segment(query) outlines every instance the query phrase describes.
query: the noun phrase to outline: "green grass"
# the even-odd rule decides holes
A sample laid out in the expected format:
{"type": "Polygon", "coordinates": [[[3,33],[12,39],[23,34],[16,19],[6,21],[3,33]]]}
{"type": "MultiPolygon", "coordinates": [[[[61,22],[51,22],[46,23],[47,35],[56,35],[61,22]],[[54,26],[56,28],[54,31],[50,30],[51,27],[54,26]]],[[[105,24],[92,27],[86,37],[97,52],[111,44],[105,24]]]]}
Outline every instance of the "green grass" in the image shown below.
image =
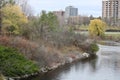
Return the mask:
{"type": "MultiPolygon", "coordinates": [[[[82,26],[77,26],[77,29],[81,31],[88,31],[89,25],[80,25],[82,26]]],[[[115,31],[116,30],[120,30],[120,27],[112,26],[108,26],[107,25],[106,30],[111,30],[115,31]]]]}
{"type": "Polygon", "coordinates": [[[107,26],[107,29],[105,30],[120,30],[120,27],[112,26],[107,26]]]}
{"type": "Polygon", "coordinates": [[[116,37],[120,37],[120,32],[106,32],[105,35],[108,36],[116,37]]]}
{"type": "Polygon", "coordinates": [[[30,74],[38,71],[39,69],[39,67],[33,62],[27,59],[15,49],[7,47],[1,46],[0,47],[0,71],[1,71],[3,75],[11,77],[22,76],[20,75],[30,74]]]}
{"type": "Polygon", "coordinates": [[[80,25],[78,29],[81,31],[88,31],[88,28],[90,27],[83,25],[81,27],[80,25]]]}
{"type": "Polygon", "coordinates": [[[107,33],[105,36],[106,39],[118,41],[120,40],[120,32],[115,32],[117,33],[113,32],[115,33],[110,32],[112,33],[107,33]]]}
{"type": "MultiPolygon", "coordinates": [[[[116,41],[119,41],[120,40],[120,32],[117,32],[118,31],[120,30],[120,27],[116,27],[116,26],[107,26],[106,30],[111,30],[111,31],[114,31],[114,32],[105,32],[105,37],[106,39],[116,40],[116,41]],[[116,31],[116,32],[115,32],[116,31]]],[[[83,24],[82,26],[79,26],[79,30],[78,31],[75,31],[75,33],[78,33],[79,34],[79,33],[85,35],[85,36],[89,36],[89,32],[88,32],[88,26],[84,26],[83,24]]]]}
{"type": "Polygon", "coordinates": [[[120,37],[120,34],[106,34],[106,36],[118,37],[120,37]]]}

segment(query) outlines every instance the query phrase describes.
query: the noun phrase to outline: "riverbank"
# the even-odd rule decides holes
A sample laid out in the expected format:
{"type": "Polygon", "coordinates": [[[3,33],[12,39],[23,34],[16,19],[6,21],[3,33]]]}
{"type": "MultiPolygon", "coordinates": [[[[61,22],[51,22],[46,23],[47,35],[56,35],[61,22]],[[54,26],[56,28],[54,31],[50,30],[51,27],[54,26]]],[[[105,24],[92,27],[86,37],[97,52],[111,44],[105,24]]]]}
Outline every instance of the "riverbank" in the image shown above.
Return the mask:
{"type": "MultiPolygon", "coordinates": [[[[57,64],[55,65],[57,66],[54,66],[50,68],[51,67],[42,68],[41,71],[35,74],[27,76],[28,77],[21,77],[21,80],[27,80],[27,78],[29,78],[33,76],[36,76],[40,74],[44,74],[50,72],[48,71],[54,70],[62,66],[64,66],[68,64],[70,64],[76,61],[87,59],[92,58],[92,56],[88,56],[90,57],[83,55],[87,53],[81,54],[80,52],[80,55],[76,55],[76,57],[75,58],[71,57],[67,57],[67,61],[66,59],[67,62],[63,63],[59,64],[61,63],[57,64]]],[[[105,45],[109,43],[110,43],[109,46],[111,46],[117,42],[111,41],[104,41],[104,43],[107,43],[105,45]]],[[[14,77],[15,80],[19,80],[20,78],[19,79],[17,78],[15,79],[14,77]]],[[[113,45],[116,46],[118,45],[113,45]]]]}
{"type": "MultiPolygon", "coordinates": [[[[36,40],[36,42],[25,39],[21,37],[15,37],[1,36],[0,39],[0,45],[2,45],[8,47],[14,48],[22,55],[27,59],[32,61],[36,63],[40,70],[30,74],[26,73],[26,74],[22,76],[22,75],[11,76],[7,78],[13,79],[11,78],[15,79],[26,78],[30,76],[36,75],[40,73],[45,73],[49,71],[53,70],[63,65],[74,62],[74,61],[79,60],[84,58],[88,58],[91,56],[89,55],[95,54],[95,53],[98,49],[97,45],[93,42],[90,40],[85,39],[87,38],[81,38],[81,35],[77,35],[75,39],[74,36],[72,40],[67,38],[68,39],[63,40],[63,42],[58,42],[52,40],[48,42],[49,41],[40,40],[37,42],[36,40]],[[69,41],[66,40],[70,40],[70,42],[68,43],[64,43],[69,41]],[[80,38],[82,39],[79,39],[80,38]]],[[[17,69],[15,68],[11,70],[15,71],[17,69]]],[[[7,66],[10,68],[13,68],[9,66],[7,66]]],[[[23,68],[25,66],[24,64],[23,68]]],[[[62,39],[60,40],[62,41],[62,39]]],[[[5,52],[4,54],[6,54],[5,52]]],[[[4,67],[3,65],[2,67],[4,67]]]]}
{"type": "Polygon", "coordinates": [[[23,75],[24,76],[14,77],[7,77],[4,79],[9,80],[19,80],[26,79],[30,77],[39,75],[40,74],[44,74],[52,70],[54,70],[62,66],[64,66],[68,64],[70,64],[77,61],[87,59],[91,59],[89,58],[95,57],[95,55],[91,55],[87,53],[81,53],[83,54],[79,53],[79,55],[74,55],[74,59],[73,57],[66,57],[66,61],[65,61],[62,63],[57,63],[53,65],[55,66],[47,67],[48,66],[41,68],[41,70],[40,71],[35,73],[23,75]]]}
{"type": "MultiPolygon", "coordinates": [[[[39,68],[36,63],[28,59],[27,59],[20,53],[15,49],[13,48],[2,46],[0,44],[0,75],[2,79],[2,74],[5,76],[9,76],[10,77],[14,76],[15,77],[19,76],[24,75],[27,73],[27,74],[31,74],[38,71],[39,69],[39,68]]],[[[9,80],[8,78],[7,80],[9,80]]]]}
{"type": "Polygon", "coordinates": [[[98,53],[97,52],[97,57],[94,59],[82,60],[74,62],[74,63],[59,67],[58,69],[54,70],[44,74],[41,74],[37,76],[31,77],[27,79],[22,79],[25,80],[119,80],[120,78],[120,50],[120,46],[115,46],[99,45],[100,49],[98,53]],[[102,76],[104,77],[101,77],[102,76]]]}

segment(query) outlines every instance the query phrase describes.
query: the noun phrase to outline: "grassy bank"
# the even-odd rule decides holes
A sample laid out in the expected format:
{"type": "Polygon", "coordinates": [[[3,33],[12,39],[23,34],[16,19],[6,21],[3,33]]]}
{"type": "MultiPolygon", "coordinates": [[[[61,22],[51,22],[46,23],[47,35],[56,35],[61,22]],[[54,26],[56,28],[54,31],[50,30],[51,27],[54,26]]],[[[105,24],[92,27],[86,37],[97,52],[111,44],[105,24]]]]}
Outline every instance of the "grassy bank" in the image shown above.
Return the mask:
{"type": "Polygon", "coordinates": [[[88,39],[84,36],[79,34],[69,33],[65,33],[67,32],[63,33],[50,34],[46,36],[43,39],[39,38],[35,40],[30,40],[20,37],[16,36],[18,37],[12,36],[14,37],[4,36],[0,36],[0,46],[1,52],[0,56],[3,58],[0,58],[1,60],[0,66],[1,65],[0,69],[5,76],[10,76],[15,77],[13,76],[18,76],[26,74],[34,73],[34,72],[38,71],[38,67],[32,62],[29,60],[35,61],[39,67],[43,68],[42,69],[47,67],[50,68],[54,69],[53,68],[63,64],[68,63],[75,60],[82,58],[82,54],[86,52],[89,54],[95,54],[95,53],[98,49],[96,45],[92,43],[94,43],[94,42],[88,39]],[[47,37],[50,36],[51,34],[51,37],[47,37]],[[23,56],[24,54],[24,58],[23,56]],[[5,46],[7,47],[4,47],[5,46]],[[15,48],[17,49],[14,49],[15,48]]]}
{"type": "Polygon", "coordinates": [[[105,40],[111,40],[119,42],[120,40],[120,32],[110,32],[110,33],[105,35],[105,40]]]}
{"type": "Polygon", "coordinates": [[[108,32],[107,31],[106,36],[111,36],[116,38],[120,37],[120,32],[108,32]]]}
{"type": "Polygon", "coordinates": [[[38,71],[39,69],[39,68],[34,62],[27,59],[20,53],[15,49],[13,48],[2,46],[0,46],[0,70],[4,76],[14,77],[13,76],[15,77],[27,74],[30,74],[38,71]]]}
{"type": "MultiPolygon", "coordinates": [[[[38,69],[38,67],[32,62],[29,60],[35,61],[37,65],[42,69],[39,69],[43,72],[46,72],[46,69],[49,70],[57,68],[59,65],[63,65],[67,63],[69,63],[78,59],[84,58],[82,57],[84,56],[83,53],[84,53],[88,55],[92,55],[96,53],[96,50],[97,52],[99,48],[98,47],[93,40],[89,39],[85,36],[80,34],[76,34],[72,31],[66,30],[61,29],[60,31],[51,31],[43,30],[41,33],[40,29],[41,30],[40,26],[37,26],[37,28],[27,28],[26,32],[30,32],[28,33],[24,33],[24,36],[23,34],[18,36],[14,35],[1,35],[0,37],[0,41],[1,49],[3,52],[3,54],[2,54],[1,54],[4,60],[2,62],[1,60],[1,68],[0,69],[5,76],[11,76],[13,77],[28,74],[36,72],[38,69]],[[5,52],[4,48],[8,50],[5,52]],[[7,56],[3,56],[4,53],[7,56]],[[6,63],[4,64],[2,64],[2,63],[6,63]],[[15,48],[16,50],[13,49],[15,48]],[[9,69],[7,68],[10,67],[9,69]],[[11,64],[13,65],[10,65],[11,64]]],[[[86,58],[86,55],[85,56],[86,58]]]]}

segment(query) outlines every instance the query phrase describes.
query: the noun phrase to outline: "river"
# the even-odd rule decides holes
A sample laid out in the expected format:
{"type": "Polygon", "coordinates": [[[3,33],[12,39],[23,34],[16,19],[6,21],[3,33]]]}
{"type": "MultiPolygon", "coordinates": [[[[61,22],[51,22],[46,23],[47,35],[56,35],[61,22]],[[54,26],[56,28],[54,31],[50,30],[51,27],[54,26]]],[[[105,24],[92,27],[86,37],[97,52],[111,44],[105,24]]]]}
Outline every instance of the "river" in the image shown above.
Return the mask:
{"type": "Polygon", "coordinates": [[[84,60],[72,63],[73,64],[68,64],[57,69],[49,72],[45,74],[41,75],[28,79],[26,80],[120,80],[120,46],[105,46],[99,45],[100,49],[97,54],[98,56],[97,58],[93,59],[84,60]]]}

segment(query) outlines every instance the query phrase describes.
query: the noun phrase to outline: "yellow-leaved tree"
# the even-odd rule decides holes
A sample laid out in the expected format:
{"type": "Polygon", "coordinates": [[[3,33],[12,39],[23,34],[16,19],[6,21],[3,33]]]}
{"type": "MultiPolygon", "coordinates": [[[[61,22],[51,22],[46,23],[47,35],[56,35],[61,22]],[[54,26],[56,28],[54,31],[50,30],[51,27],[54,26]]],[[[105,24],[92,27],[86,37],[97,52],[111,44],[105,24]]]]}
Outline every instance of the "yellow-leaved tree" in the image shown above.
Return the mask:
{"type": "Polygon", "coordinates": [[[23,13],[20,7],[21,6],[15,5],[13,5],[9,4],[5,6],[1,9],[2,11],[2,31],[5,32],[10,32],[15,34],[19,34],[20,32],[21,26],[22,26],[28,22],[27,18],[23,13]]]}
{"type": "Polygon", "coordinates": [[[105,33],[106,27],[106,23],[99,19],[93,19],[95,20],[91,20],[89,26],[89,33],[90,35],[96,37],[94,36],[98,36],[103,37],[105,33]]]}

